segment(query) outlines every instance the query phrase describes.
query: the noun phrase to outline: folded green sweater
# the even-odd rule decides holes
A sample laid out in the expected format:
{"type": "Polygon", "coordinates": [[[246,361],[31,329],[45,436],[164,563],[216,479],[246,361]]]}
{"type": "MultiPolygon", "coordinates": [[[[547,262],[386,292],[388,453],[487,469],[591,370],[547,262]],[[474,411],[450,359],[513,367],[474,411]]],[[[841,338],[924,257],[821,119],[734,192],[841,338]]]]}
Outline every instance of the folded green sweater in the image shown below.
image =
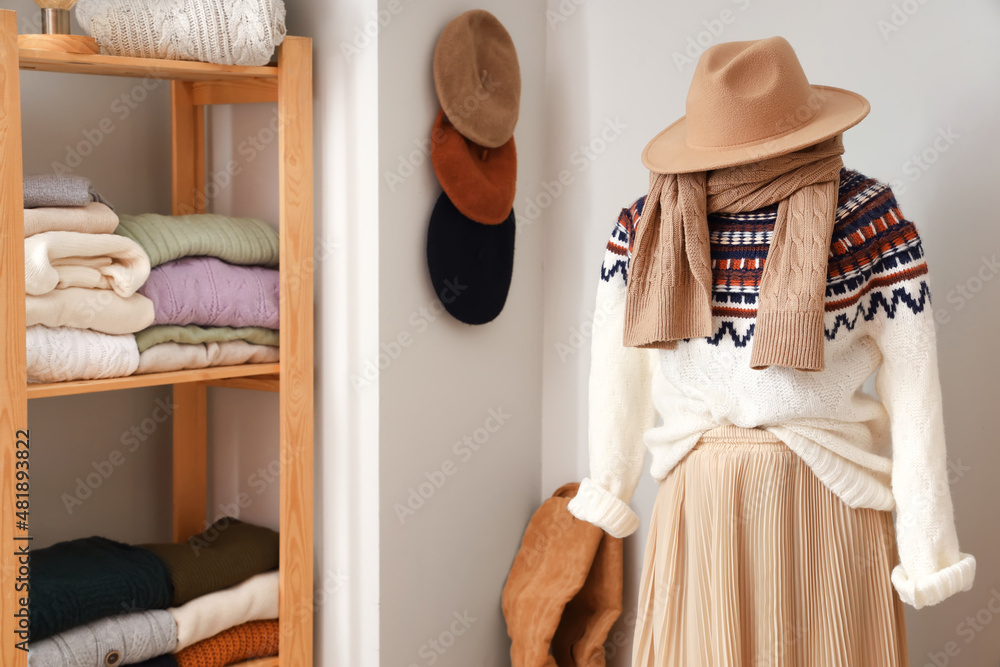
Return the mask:
{"type": "Polygon", "coordinates": [[[226,517],[217,521],[202,533],[182,543],[154,544],[141,545],[161,558],[169,571],[173,589],[172,607],[177,607],[199,596],[234,586],[257,574],[277,568],[279,557],[279,534],[272,530],[226,517]]]}
{"type": "Polygon", "coordinates": [[[184,344],[195,344],[236,340],[242,340],[252,344],[263,345],[275,347],[279,346],[279,334],[277,330],[261,327],[203,327],[195,325],[180,326],[176,325],[155,325],[135,333],[136,342],[140,353],[155,345],[166,342],[172,342],[184,344]]]}
{"type": "Polygon", "coordinates": [[[277,233],[264,221],[251,218],[237,218],[214,214],[198,214],[182,216],[168,216],[148,213],[134,216],[121,215],[119,224],[114,233],[134,240],[147,252],[152,267],[187,256],[213,256],[232,264],[243,265],[277,266],[279,261],[279,245],[277,233]]]}
{"type": "Polygon", "coordinates": [[[148,550],[120,543],[101,537],[89,537],[60,543],[31,552],[29,583],[29,626],[30,641],[34,642],[103,617],[129,612],[167,608],[171,601],[170,576],[164,562],[148,550]]]}

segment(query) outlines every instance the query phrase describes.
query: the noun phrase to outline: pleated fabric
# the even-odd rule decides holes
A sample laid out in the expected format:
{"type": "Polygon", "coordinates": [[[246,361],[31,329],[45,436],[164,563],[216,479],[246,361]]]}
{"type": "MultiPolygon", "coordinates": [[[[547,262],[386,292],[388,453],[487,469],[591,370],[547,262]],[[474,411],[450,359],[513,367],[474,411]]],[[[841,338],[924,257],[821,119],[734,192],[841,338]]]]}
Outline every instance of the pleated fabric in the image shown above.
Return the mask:
{"type": "Polygon", "coordinates": [[[890,572],[898,560],[891,512],[850,508],[820,482],[804,462],[769,431],[727,425],[710,430],[660,484],[646,544],[633,649],[633,667],[858,667],[904,667],[908,665],[903,605],[891,586],[890,572]]]}

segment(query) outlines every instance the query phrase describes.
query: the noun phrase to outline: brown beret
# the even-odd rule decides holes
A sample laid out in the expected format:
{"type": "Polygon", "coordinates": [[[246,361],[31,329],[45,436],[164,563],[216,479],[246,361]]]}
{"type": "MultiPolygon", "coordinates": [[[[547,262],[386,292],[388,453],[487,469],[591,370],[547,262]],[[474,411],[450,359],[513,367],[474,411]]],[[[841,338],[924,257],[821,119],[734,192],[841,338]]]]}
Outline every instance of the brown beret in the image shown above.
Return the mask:
{"type": "Polygon", "coordinates": [[[517,55],[511,36],[495,16],[484,10],[472,10],[462,14],[449,23],[442,32],[435,49],[433,67],[435,85],[441,106],[448,118],[461,134],[478,144],[491,148],[502,146],[512,137],[518,117],[521,81],[517,55]]]}
{"type": "Polygon", "coordinates": [[[431,153],[433,167],[442,187],[457,209],[464,215],[472,220],[485,224],[499,224],[505,221],[510,214],[515,198],[517,165],[515,143],[513,138],[498,148],[486,148],[469,141],[459,133],[442,111],[438,115],[432,132],[431,153]]]}

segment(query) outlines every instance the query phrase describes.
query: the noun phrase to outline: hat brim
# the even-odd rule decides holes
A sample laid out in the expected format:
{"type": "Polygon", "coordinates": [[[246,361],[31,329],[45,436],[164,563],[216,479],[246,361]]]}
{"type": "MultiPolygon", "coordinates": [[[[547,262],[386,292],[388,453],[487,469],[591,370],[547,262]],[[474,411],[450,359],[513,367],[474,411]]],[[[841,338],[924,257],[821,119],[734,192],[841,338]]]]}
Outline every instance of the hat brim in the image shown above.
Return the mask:
{"type": "Polygon", "coordinates": [[[681,118],[661,132],[648,143],[642,153],[642,163],[652,172],[672,174],[691,173],[746,164],[793,152],[824,141],[858,124],[870,112],[870,104],[863,96],[835,87],[812,85],[814,92],[825,100],[813,118],[787,133],[755,142],[722,148],[701,148],[688,145],[686,117],[681,118]]]}

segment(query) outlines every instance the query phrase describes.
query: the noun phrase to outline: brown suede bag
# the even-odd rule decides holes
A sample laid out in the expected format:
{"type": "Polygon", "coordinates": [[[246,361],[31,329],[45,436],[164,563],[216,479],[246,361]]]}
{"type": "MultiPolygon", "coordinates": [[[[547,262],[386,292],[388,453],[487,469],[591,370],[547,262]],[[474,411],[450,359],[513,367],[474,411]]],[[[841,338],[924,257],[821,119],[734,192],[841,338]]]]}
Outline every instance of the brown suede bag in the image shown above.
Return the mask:
{"type": "Polygon", "coordinates": [[[526,530],[503,591],[502,607],[511,641],[512,667],[601,667],[605,665],[604,642],[611,627],[622,611],[623,561],[621,539],[611,537],[598,527],[575,518],[567,509],[569,501],[576,495],[579,483],[562,485],[535,513],[526,530]]]}

